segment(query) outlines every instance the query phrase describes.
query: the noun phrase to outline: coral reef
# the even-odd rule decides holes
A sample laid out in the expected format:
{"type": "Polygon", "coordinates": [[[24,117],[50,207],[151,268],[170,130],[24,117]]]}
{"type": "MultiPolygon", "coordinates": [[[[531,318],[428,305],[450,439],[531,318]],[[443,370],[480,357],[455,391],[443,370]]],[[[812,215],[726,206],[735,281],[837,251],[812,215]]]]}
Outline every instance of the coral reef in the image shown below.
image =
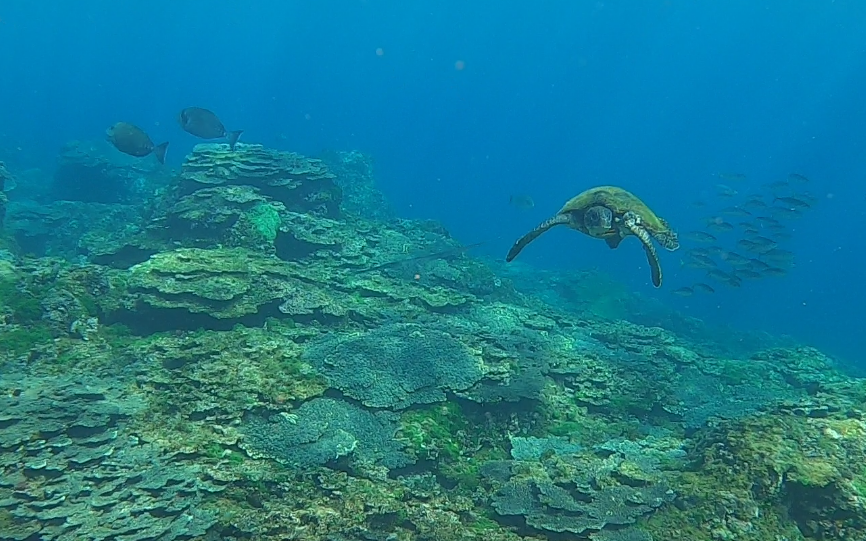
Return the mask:
{"type": "Polygon", "coordinates": [[[445,400],[446,392],[466,390],[480,380],[483,375],[479,360],[460,342],[442,330],[414,324],[388,324],[360,334],[344,336],[327,336],[305,348],[304,359],[318,369],[328,380],[330,385],[369,407],[401,409],[417,404],[426,404],[445,400]]]}
{"type": "Polygon", "coordinates": [[[517,460],[510,462],[492,462],[484,467],[485,474],[500,485],[492,496],[492,504],[497,513],[504,516],[523,516],[527,526],[537,530],[578,534],[593,533],[611,529],[620,530],[674,498],[674,492],[668,488],[658,467],[657,455],[664,452],[632,442],[615,443],[597,447],[597,453],[584,453],[558,440],[536,440],[517,440],[519,446],[512,449],[512,456],[517,460]],[[528,452],[526,448],[529,442],[536,448],[528,452]]]}
{"type": "Polygon", "coordinates": [[[304,403],[295,413],[281,413],[273,415],[248,415],[241,429],[244,435],[243,448],[254,458],[265,456],[272,458],[290,466],[302,469],[325,464],[348,455],[364,465],[380,465],[390,468],[398,468],[411,463],[411,459],[401,450],[394,437],[397,430],[396,415],[386,412],[371,412],[343,401],[327,398],[318,398],[304,403]]]}
{"type": "Polygon", "coordinates": [[[64,152],[54,194],[103,186],[112,202],[55,201],[47,205],[16,197],[7,207],[6,228],[18,240],[0,248],[0,539],[151,539],[460,540],[696,541],[863,540],[866,529],[866,385],[818,350],[760,334],[714,328],[633,293],[599,272],[552,273],[482,261],[435,222],[396,219],[374,186],[370,157],[355,152],[327,154],[324,161],[252,145],[198,145],[169,184],[164,173],[73,143],[64,152]],[[72,173],[85,180],[74,188],[72,173]]]}
{"type": "Polygon", "coordinates": [[[0,402],[3,429],[0,433],[0,465],[3,471],[0,489],[0,539],[19,540],[36,538],[46,540],[116,538],[135,540],[165,539],[172,540],[204,535],[217,521],[218,510],[203,504],[209,497],[225,488],[221,483],[216,483],[191,463],[185,464],[162,452],[158,447],[142,441],[129,431],[130,418],[144,407],[137,399],[119,394],[117,382],[92,380],[81,382],[79,378],[31,378],[4,380],[0,402]]]}
{"type": "Polygon", "coordinates": [[[335,177],[320,160],[308,158],[298,154],[267,149],[260,145],[239,143],[233,150],[224,145],[216,144],[198,144],[186,159],[181,170],[178,189],[180,194],[189,195],[202,189],[220,186],[250,186],[267,199],[282,203],[288,211],[314,214],[331,218],[338,217],[341,198],[341,191],[334,181],[335,177]]]}

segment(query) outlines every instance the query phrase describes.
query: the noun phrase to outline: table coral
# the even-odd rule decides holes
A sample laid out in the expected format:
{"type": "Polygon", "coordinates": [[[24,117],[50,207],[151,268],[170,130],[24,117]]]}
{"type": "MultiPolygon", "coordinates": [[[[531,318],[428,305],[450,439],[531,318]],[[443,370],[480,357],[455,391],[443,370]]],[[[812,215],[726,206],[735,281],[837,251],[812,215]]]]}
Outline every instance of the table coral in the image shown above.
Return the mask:
{"type": "Polygon", "coordinates": [[[483,372],[478,359],[462,344],[444,331],[412,324],[389,324],[363,333],[327,336],[308,346],[303,357],[321,371],[335,388],[371,407],[402,409],[414,404],[425,404],[445,400],[447,392],[465,390],[481,379],[483,372]]]}
{"type": "Polygon", "coordinates": [[[186,194],[205,188],[217,186],[251,186],[264,196],[279,202],[291,211],[317,214],[330,217],[337,217],[340,211],[341,191],[334,181],[335,175],[331,173],[321,160],[308,158],[299,154],[268,149],[261,145],[240,143],[232,150],[227,145],[213,144],[197,144],[182,165],[180,177],[180,192],[186,194]]]}

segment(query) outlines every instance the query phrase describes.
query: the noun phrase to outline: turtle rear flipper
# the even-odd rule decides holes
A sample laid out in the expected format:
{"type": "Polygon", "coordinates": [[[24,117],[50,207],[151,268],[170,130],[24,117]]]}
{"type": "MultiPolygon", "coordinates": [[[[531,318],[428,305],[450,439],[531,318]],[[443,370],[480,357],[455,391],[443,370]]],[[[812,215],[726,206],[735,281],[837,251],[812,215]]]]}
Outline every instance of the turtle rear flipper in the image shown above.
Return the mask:
{"type": "Polygon", "coordinates": [[[647,230],[638,224],[636,220],[632,217],[626,216],[625,224],[632,233],[639,238],[643,245],[651,271],[652,284],[657,288],[661,286],[662,280],[662,273],[660,263],[657,252],[652,242],[651,236],[647,230]]]}
{"type": "Polygon", "coordinates": [[[564,225],[570,223],[571,219],[570,215],[566,214],[557,214],[543,222],[531,231],[516,241],[506,256],[506,262],[511,262],[527,245],[552,227],[559,225],[564,225]]]}

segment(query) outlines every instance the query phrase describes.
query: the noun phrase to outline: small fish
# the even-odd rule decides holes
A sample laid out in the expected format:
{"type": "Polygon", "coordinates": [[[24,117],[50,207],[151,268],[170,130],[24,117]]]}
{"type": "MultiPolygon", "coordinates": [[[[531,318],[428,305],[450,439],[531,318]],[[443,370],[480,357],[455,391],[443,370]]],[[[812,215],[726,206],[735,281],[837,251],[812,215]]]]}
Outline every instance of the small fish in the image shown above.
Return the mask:
{"type": "Polygon", "coordinates": [[[716,242],[717,238],[711,234],[699,231],[692,231],[685,234],[685,238],[693,241],[705,243],[709,243],[716,242]]]}
{"type": "Polygon", "coordinates": [[[735,196],[740,192],[730,187],[723,184],[716,184],[717,195],[721,197],[726,197],[726,198],[735,196]]]}
{"type": "Polygon", "coordinates": [[[702,208],[706,206],[706,202],[698,200],[693,202],[689,205],[693,208],[702,208]]]}
{"type": "Polygon", "coordinates": [[[731,181],[742,182],[746,180],[747,176],[742,173],[718,173],[718,177],[727,181],[731,181]]]}
{"type": "Polygon", "coordinates": [[[798,218],[802,216],[802,210],[795,208],[790,208],[780,207],[774,206],[769,208],[768,213],[777,218],[788,219],[793,219],[798,218]]]}
{"type": "Polygon", "coordinates": [[[696,283],[691,287],[695,291],[701,291],[707,293],[715,293],[715,290],[710,285],[703,283],[696,283]]]}
{"type": "Polygon", "coordinates": [[[789,188],[789,181],[774,181],[776,182],[769,183],[762,186],[772,191],[783,189],[785,188],[789,188]]]}
{"type": "Polygon", "coordinates": [[[119,122],[106,130],[106,138],[112,145],[120,151],[126,154],[137,157],[144,157],[153,153],[159,163],[164,164],[166,151],[169,143],[165,142],[159,145],[155,145],[146,133],[140,128],[132,124],[124,122],[119,122]]]}
{"type": "Polygon", "coordinates": [[[691,256],[704,257],[708,257],[712,255],[712,251],[708,248],[693,248],[686,251],[687,254],[691,256]]]}
{"type": "Polygon", "coordinates": [[[757,210],[767,208],[768,204],[758,197],[754,197],[742,204],[742,207],[748,209],[757,210]]]}
{"type": "Polygon", "coordinates": [[[689,260],[687,260],[685,264],[691,268],[707,269],[714,268],[718,265],[710,258],[706,256],[691,254],[689,260]]]}
{"type": "Polygon", "coordinates": [[[736,276],[740,278],[751,279],[759,279],[763,276],[760,273],[750,269],[737,269],[736,276]]]}
{"type": "Polygon", "coordinates": [[[243,130],[227,131],[215,113],[207,109],[196,107],[189,107],[182,110],[179,114],[178,119],[179,123],[183,130],[197,137],[204,139],[211,139],[226,138],[231,149],[234,150],[236,144],[243,130]]]}
{"type": "Polygon", "coordinates": [[[818,197],[808,192],[804,192],[800,193],[797,193],[793,195],[798,198],[808,202],[813,205],[819,201],[818,197]]]}
{"type": "Polygon", "coordinates": [[[773,248],[765,252],[761,255],[764,259],[779,262],[781,261],[786,262],[791,262],[795,259],[795,254],[787,250],[777,248],[773,248]]]}
{"type": "Polygon", "coordinates": [[[749,266],[749,258],[747,258],[734,252],[728,252],[721,258],[733,267],[745,267],[749,266]]]}
{"type": "Polygon", "coordinates": [[[781,225],[781,222],[774,218],[772,217],[760,216],[756,218],[756,222],[757,221],[764,225],[771,225],[769,224],[781,225]]]}
{"type": "Polygon", "coordinates": [[[713,279],[726,283],[731,281],[736,280],[736,277],[728,273],[718,269],[714,269],[707,272],[707,276],[713,279]]]}
{"type": "Polygon", "coordinates": [[[525,195],[513,195],[509,197],[509,203],[516,208],[523,210],[533,209],[535,206],[534,200],[529,196],[525,195]]]}
{"type": "Polygon", "coordinates": [[[752,252],[758,248],[760,248],[758,244],[748,239],[742,239],[736,242],[737,246],[747,251],[752,252]]]}
{"type": "Polygon", "coordinates": [[[692,288],[688,287],[682,287],[672,291],[673,294],[678,296],[685,297],[690,297],[692,296],[694,292],[692,288]]]}
{"type": "Polygon", "coordinates": [[[764,276],[768,276],[781,277],[787,275],[787,271],[781,268],[775,267],[769,267],[763,271],[764,276]]]}
{"type": "Polygon", "coordinates": [[[761,260],[755,259],[750,259],[750,268],[754,270],[761,271],[768,269],[770,265],[761,260]]]}
{"type": "Polygon", "coordinates": [[[735,206],[731,206],[721,210],[720,214],[733,217],[747,217],[752,216],[752,213],[742,208],[735,206]]]}
{"type": "Polygon", "coordinates": [[[793,183],[800,184],[805,184],[809,182],[809,179],[803,175],[796,173],[792,173],[788,175],[788,180],[793,183]]]}
{"type": "Polygon", "coordinates": [[[773,203],[778,202],[776,201],[783,203],[786,207],[801,208],[810,208],[811,204],[805,201],[800,200],[796,197],[789,197],[778,197],[774,198],[773,203]]]}
{"type": "Polygon", "coordinates": [[[714,218],[708,220],[706,227],[712,231],[721,232],[728,232],[734,229],[733,225],[719,218],[714,218]]]}

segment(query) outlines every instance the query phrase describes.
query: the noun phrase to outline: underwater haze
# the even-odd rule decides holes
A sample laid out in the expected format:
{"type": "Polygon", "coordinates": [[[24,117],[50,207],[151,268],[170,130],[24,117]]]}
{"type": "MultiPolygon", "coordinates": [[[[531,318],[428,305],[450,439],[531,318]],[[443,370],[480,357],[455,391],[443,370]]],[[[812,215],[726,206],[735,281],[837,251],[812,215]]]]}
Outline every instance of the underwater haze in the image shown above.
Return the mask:
{"type": "MultiPolygon", "coordinates": [[[[374,154],[382,188],[404,215],[438,219],[465,242],[489,240],[490,256],[504,254],[512,240],[559,208],[569,197],[595,184],[619,184],[644,198],[682,232],[701,218],[687,205],[718,184],[717,172],[738,172],[748,176],[738,190],[747,190],[795,172],[808,176],[821,200],[813,214],[797,225],[797,264],[787,276],[705,299],[666,299],[700,317],[792,334],[853,359],[864,346],[859,307],[866,303],[860,231],[864,213],[866,114],[862,98],[866,70],[866,5],[858,2],[733,1],[722,4],[666,0],[629,4],[609,2],[487,3],[367,1],[305,2],[152,2],[130,5],[104,1],[56,2],[50,11],[25,2],[8,2],[0,14],[0,56],[4,70],[2,130],[21,147],[21,161],[52,160],[59,146],[70,138],[97,137],[119,118],[144,126],[155,140],[172,139],[168,162],[178,164],[195,143],[192,137],[176,138],[173,112],[194,103],[220,111],[225,122],[246,128],[245,140],[303,152],[352,146],[374,154]],[[507,204],[511,194],[530,194],[537,205],[529,212],[517,212],[507,204]]],[[[557,230],[524,255],[527,264],[564,268],[599,267],[648,292],[645,264],[634,245],[610,254],[603,245],[557,230]]],[[[670,270],[678,264],[677,254],[664,258],[670,270]]],[[[668,284],[676,284],[677,272],[668,270],[668,284]]]]}
{"type": "Polygon", "coordinates": [[[600,1],[255,0],[3,1],[0,10],[0,541],[240,541],[288,539],[304,541],[861,541],[866,539],[866,239],[866,2],[850,0],[600,1]]]}
{"type": "MultiPolygon", "coordinates": [[[[32,164],[53,159],[60,145],[69,139],[97,137],[120,118],[143,126],[155,141],[171,140],[168,162],[178,165],[196,142],[191,136],[176,137],[175,111],[194,103],[219,111],[225,123],[245,128],[244,140],[307,153],[329,148],[359,148],[375,156],[381,188],[405,216],[438,219],[463,242],[490,241],[483,250],[492,257],[503,255],[512,241],[575,194],[598,183],[620,185],[639,195],[681,232],[694,228],[703,216],[688,204],[714,190],[718,173],[737,172],[747,176],[735,189],[745,192],[794,172],[808,177],[819,200],[814,212],[796,224],[796,264],[786,276],[703,298],[675,299],[664,290],[654,294],[698,317],[790,334],[854,360],[864,347],[860,307],[866,302],[866,286],[862,280],[866,118],[862,97],[866,78],[866,4],[850,1],[824,2],[744,1],[701,3],[672,0],[639,2],[456,3],[452,2],[341,1],[153,2],[130,4],[104,1],[54,2],[50,10],[25,2],[7,2],[0,13],[0,57],[4,70],[2,132],[22,149],[13,159],[32,164]],[[536,205],[527,213],[507,204],[514,193],[532,196],[536,205]]],[[[554,231],[522,256],[525,264],[556,268],[598,267],[651,295],[643,257],[632,241],[613,254],[603,245],[564,231],[554,231]]],[[[681,254],[663,254],[668,285],[690,285],[677,274],[681,254]]]]}

